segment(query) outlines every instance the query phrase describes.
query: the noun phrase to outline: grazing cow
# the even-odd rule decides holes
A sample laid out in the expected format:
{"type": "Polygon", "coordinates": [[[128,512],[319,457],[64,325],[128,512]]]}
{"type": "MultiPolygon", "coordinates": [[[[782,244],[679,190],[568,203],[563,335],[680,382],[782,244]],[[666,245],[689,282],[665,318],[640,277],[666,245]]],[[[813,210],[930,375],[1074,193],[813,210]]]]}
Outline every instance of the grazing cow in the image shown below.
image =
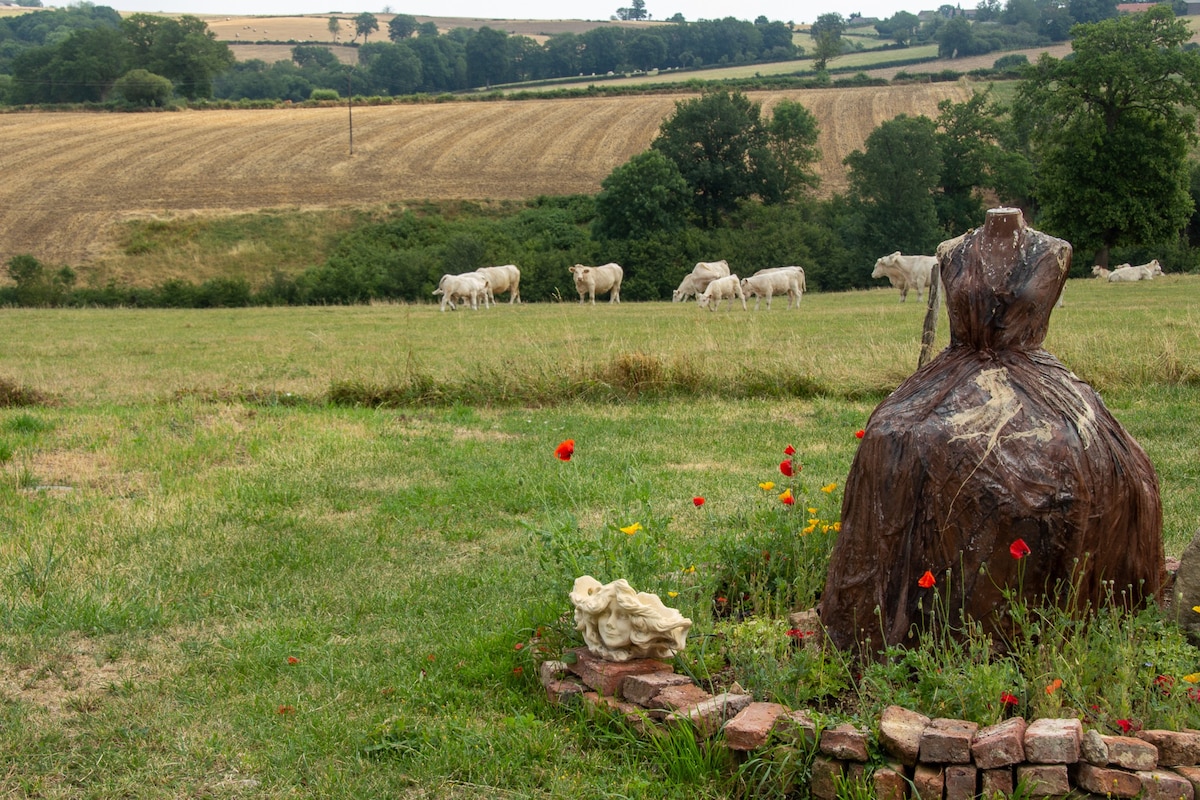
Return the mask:
{"type": "Polygon", "coordinates": [[[707,308],[711,311],[716,311],[722,299],[730,299],[729,307],[732,311],[734,297],[741,301],[743,310],[747,310],[747,306],[739,278],[735,273],[711,281],[703,292],[697,296],[697,302],[700,308],[707,308]]]}
{"type": "Polygon", "coordinates": [[[915,290],[919,300],[923,290],[929,285],[932,269],[936,266],[937,260],[935,256],[913,255],[906,256],[897,251],[877,260],[871,278],[887,277],[892,286],[900,289],[900,302],[905,302],[909,289],[915,290]]]}
{"type": "Polygon", "coordinates": [[[740,280],[744,296],[755,296],[755,310],[758,310],[761,298],[765,298],[768,311],[774,294],[788,294],[788,309],[799,306],[805,286],[804,268],[798,267],[777,267],[760,270],[750,277],[740,280]]]}
{"type": "Polygon", "coordinates": [[[1111,271],[1107,278],[1108,282],[1133,282],[1143,280],[1151,280],[1156,276],[1161,276],[1163,272],[1158,261],[1155,259],[1146,264],[1134,266],[1125,265],[1111,271]]]}
{"type": "Polygon", "coordinates": [[[620,303],[620,286],[623,279],[623,270],[617,263],[609,263],[601,266],[586,266],[577,264],[569,268],[573,275],[576,288],[579,295],[581,305],[587,298],[594,306],[596,294],[609,293],[609,303],[620,303]]]}
{"type": "Polygon", "coordinates": [[[434,296],[441,295],[440,310],[444,312],[448,304],[453,311],[457,308],[455,300],[469,300],[471,309],[476,310],[481,297],[487,309],[490,286],[487,278],[476,272],[454,275],[446,274],[440,279],[438,288],[433,291],[434,296]]]}
{"type": "Polygon", "coordinates": [[[507,265],[478,268],[476,272],[485,276],[488,280],[490,285],[489,292],[489,299],[494,305],[495,301],[494,293],[510,292],[510,304],[521,302],[519,293],[520,271],[515,265],[507,265]]]}
{"type": "Polygon", "coordinates": [[[673,302],[685,302],[688,298],[696,296],[703,292],[713,280],[730,275],[729,265],[726,260],[711,262],[698,262],[673,293],[673,302]]]}

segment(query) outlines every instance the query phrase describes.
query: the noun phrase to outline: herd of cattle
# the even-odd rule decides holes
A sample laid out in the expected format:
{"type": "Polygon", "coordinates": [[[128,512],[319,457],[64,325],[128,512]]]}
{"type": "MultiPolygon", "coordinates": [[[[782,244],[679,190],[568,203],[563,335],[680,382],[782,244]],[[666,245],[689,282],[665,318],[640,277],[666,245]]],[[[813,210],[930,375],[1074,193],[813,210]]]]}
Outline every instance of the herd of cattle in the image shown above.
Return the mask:
{"type": "MultiPolygon", "coordinates": [[[[774,295],[788,296],[788,308],[798,308],[806,288],[804,268],[796,266],[774,267],[760,270],[745,278],[732,274],[726,260],[710,262],[698,262],[673,293],[673,302],[684,302],[694,297],[700,307],[716,311],[724,299],[731,310],[736,300],[747,310],[746,297],[754,297],[756,311],[764,298],[769,311],[774,295]]],[[[508,293],[510,304],[520,302],[520,270],[514,265],[484,267],[469,273],[443,275],[433,295],[440,296],[440,310],[455,310],[458,303],[469,303],[471,309],[494,304],[496,294],[508,293]]],[[[936,256],[904,255],[897,251],[877,259],[871,278],[887,278],[900,292],[900,302],[906,301],[909,290],[915,290],[918,300],[929,285],[936,256]]],[[[619,303],[623,270],[616,262],[598,266],[575,265],[569,268],[581,303],[595,304],[596,295],[608,295],[610,303],[619,303]]],[[[1125,264],[1111,270],[1098,266],[1093,267],[1093,275],[1114,282],[1149,280],[1164,273],[1156,259],[1146,264],[1135,266],[1125,264]]]]}

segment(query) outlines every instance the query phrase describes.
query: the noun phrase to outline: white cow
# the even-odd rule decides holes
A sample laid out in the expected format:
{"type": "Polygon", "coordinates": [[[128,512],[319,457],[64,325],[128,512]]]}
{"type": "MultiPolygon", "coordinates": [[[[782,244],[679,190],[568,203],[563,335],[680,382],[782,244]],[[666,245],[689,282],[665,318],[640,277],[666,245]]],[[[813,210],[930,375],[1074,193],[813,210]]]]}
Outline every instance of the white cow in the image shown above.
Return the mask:
{"type": "Polygon", "coordinates": [[[711,262],[697,262],[693,269],[683,280],[680,285],[673,293],[673,302],[685,302],[688,298],[696,296],[703,292],[713,280],[730,275],[730,269],[726,260],[711,262]]]}
{"type": "Polygon", "coordinates": [[[758,271],[751,276],[740,281],[744,296],[755,296],[755,309],[758,310],[761,298],[765,297],[769,311],[774,294],[788,294],[788,309],[800,304],[803,292],[806,288],[804,270],[800,267],[790,266],[763,269],[758,271]]]}
{"type": "Polygon", "coordinates": [[[936,266],[937,260],[935,256],[914,255],[904,256],[898,250],[877,260],[871,278],[887,277],[892,286],[900,289],[900,302],[905,302],[909,290],[914,289],[919,300],[923,290],[929,285],[932,269],[936,266]]]}
{"type": "Polygon", "coordinates": [[[703,292],[697,296],[697,302],[700,308],[707,308],[715,312],[718,308],[722,299],[730,299],[729,309],[733,309],[733,301],[735,297],[741,301],[743,310],[747,310],[747,306],[739,277],[735,273],[711,281],[703,292]]]}
{"type": "Polygon", "coordinates": [[[478,268],[476,272],[485,276],[488,280],[490,285],[489,292],[489,298],[494,305],[495,302],[494,293],[510,292],[510,304],[521,302],[519,293],[520,271],[514,264],[478,268]]]}
{"type": "Polygon", "coordinates": [[[1134,266],[1125,265],[1111,271],[1107,278],[1108,282],[1132,282],[1142,280],[1151,280],[1156,276],[1161,276],[1163,272],[1158,261],[1155,259],[1146,264],[1134,266]]]}
{"type": "Polygon", "coordinates": [[[623,270],[617,263],[609,263],[601,266],[588,266],[577,264],[568,269],[573,273],[575,285],[580,298],[580,304],[584,303],[586,297],[594,306],[596,294],[609,293],[609,303],[620,303],[620,286],[623,279],[623,270]]]}
{"type": "MultiPolygon", "coordinates": [[[[1093,265],[1092,272],[1093,276],[1099,278],[1107,279],[1111,272],[1111,270],[1105,267],[1098,265],[1093,265]]],[[[1128,263],[1122,266],[1129,266],[1128,263]]]]}
{"type": "Polygon", "coordinates": [[[441,296],[440,309],[444,313],[448,304],[453,311],[457,308],[455,300],[469,300],[471,309],[477,310],[479,300],[482,299],[486,309],[490,290],[490,286],[487,278],[476,272],[454,275],[446,274],[440,279],[438,288],[433,291],[434,296],[441,296]]]}

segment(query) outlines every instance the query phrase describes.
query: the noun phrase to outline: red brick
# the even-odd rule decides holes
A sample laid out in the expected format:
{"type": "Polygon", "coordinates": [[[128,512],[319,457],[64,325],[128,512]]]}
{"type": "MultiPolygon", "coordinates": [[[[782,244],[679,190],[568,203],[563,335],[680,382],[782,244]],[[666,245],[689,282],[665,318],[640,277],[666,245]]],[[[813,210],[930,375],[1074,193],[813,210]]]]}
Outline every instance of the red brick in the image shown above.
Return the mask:
{"type": "Polygon", "coordinates": [[[821,732],[818,746],[821,753],[830,757],[858,762],[865,762],[869,759],[868,746],[868,736],[867,732],[856,727],[850,723],[843,723],[833,728],[827,729],[821,732]]]}
{"type": "Polygon", "coordinates": [[[981,771],[981,794],[983,798],[993,798],[999,795],[1005,797],[1012,797],[1015,787],[1012,767],[985,770],[981,771]]]}
{"type": "Polygon", "coordinates": [[[1135,773],[1123,770],[1097,766],[1086,762],[1079,762],[1073,772],[1075,782],[1079,788],[1098,795],[1123,798],[1136,797],[1142,790],[1142,782],[1135,773]]]}
{"type": "Polygon", "coordinates": [[[1079,761],[1081,751],[1082,725],[1078,719],[1043,718],[1034,721],[1027,726],[1024,742],[1026,760],[1034,764],[1072,764],[1079,761]]]}
{"type": "Polygon", "coordinates": [[[931,763],[969,763],[971,759],[971,743],[979,727],[977,723],[954,719],[939,718],[931,721],[930,725],[925,728],[920,740],[919,761],[931,763]]]}
{"type": "Polygon", "coordinates": [[[1119,766],[1126,769],[1136,771],[1151,771],[1157,768],[1159,764],[1159,750],[1153,744],[1135,737],[1117,736],[1101,736],[1108,753],[1108,764],[1119,766]]]}
{"type": "Polygon", "coordinates": [[[723,726],[726,746],[733,750],[748,751],[764,746],[767,742],[778,718],[786,712],[786,707],[775,703],[753,702],[723,726]]]}
{"type": "Polygon", "coordinates": [[[925,729],[931,722],[930,718],[917,712],[893,705],[884,709],[881,715],[879,741],[881,746],[892,756],[908,767],[917,764],[921,737],[925,729]]]}
{"type": "Polygon", "coordinates": [[[1143,791],[1142,800],[1195,800],[1195,791],[1192,783],[1181,775],[1173,771],[1161,770],[1141,771],[1134,773],[1141,781],[1143,791]]]}
{"type": "Polygon", "coordinates": [[[1016,766],[1016,777],[1018,785],[1025,784],[1029,796],[1034,797],[1060,796],[1068,794],[1070,787],[1067,765],[1061,764],[1047,765],[1039,764],[1024,764],[1016,766]]]}
{"type": "Polygon", "coordinates": [[[810,789],[811,796],[820,800],[836,800],[838,779],[844,776],[844,763],[818,754],[813,760],[810,771],[811,776],[810,789]]]}
{"type": "Polygon", "coordinates": [[[712,698],[711,694],[692,683],[687,683],[663,687],[655,697],[653,707],[673,711],[690,708],[712,698]]]}
{"type": "Polygon", "coordinates": [[[576,657],[574,663],[568,663],[569,669],[583,680],[585,684],[600,694],[609,697],[617,695],[625,679],[631,675],[663,671],[668,672],[673,671],[671,665],[652,659],[638,659],[622,662],[613,662],[607,661],[593,654],[586,648],[578,648],[573,651],[576,657]]]}
{"type": "Polygon", "coordinates": [[[801,709],[786,713],[777,719],[774,732],[782,739],[794,744],[801,744],[805,746],[815,745],[817,741],[817,725],[807,710],[801,709]]]}
{"type": "Polygon", "coordinates": [[[622,716],[625,722],[640,735],[646,735],[654,730],[654,724],[645,710],[638,706],[593,692],[586,692],[581,696],[588,708],[602,711],[610,714],[622,716]]]}
{"type": "Polygon", "coordinates": [[[943,792],[945,783],[943,770],[940,766],[925,764],[917,764],[914,771],[913,780],[913,786],[916,798],[920,800],[942,800],[943,792]]]}
{"type": "Polygon", "coordinates": [[[972,741],[971,750],[975,764],[981,769],[990,769],[1017,764],[1025,761],[1024,738],[1027,725],[1022,717],[1014,717],[999,723],[979,730],[972,741]]]}
{"type": "Polygon", "coordinates": [[[908,783],[900,768],[881,767],[876,769],[872,776],[872,783],[876,800],[905,800],[908,789],[908,783]]]}
{"type": "Polygon", "coordinates": [[[1136,738],[1149,742],[1158,749],[1158,765],[1163,766],[1192,766],[1200,764],[1200,734],[1193,732],[1180,732],[1165,730],[1144,730],[1136,733],[1136,738]]]}
{"type": "Polygon", "coordinates": [[[563,705],[570,702],[586,692],[586,688],[581,682],[574,680],[552,680],[545,684],[545,689],[547,693],[547,698],[551,705],[563,705]]]}
{"type": "Polygon", "coordinates": [[[722,693],[705,700],[690,708],[671,713],[667,718],[667,722],[678,722],[686,719],[694,725],[701,736],[708,737],[718,732],[723,724],[736,715],[753,701],[751,695],[722,693]]]}
{"type": "Polygon", "coordinates": [[[621,686],[621,694],[626,700],[648,708],[655,707],[654,701],[660,691],[669,686],[676,686],[691,683],[691,679],[685,675],[672,672],[653,672],[645,674],[627,676],[621,686]]]}
{"type": "Polygon", "coordinates": [[[976,795],[978,769],[973,766],[966,764],[952,764],[945,767],[945,800],[972,800],[976,795]]]}

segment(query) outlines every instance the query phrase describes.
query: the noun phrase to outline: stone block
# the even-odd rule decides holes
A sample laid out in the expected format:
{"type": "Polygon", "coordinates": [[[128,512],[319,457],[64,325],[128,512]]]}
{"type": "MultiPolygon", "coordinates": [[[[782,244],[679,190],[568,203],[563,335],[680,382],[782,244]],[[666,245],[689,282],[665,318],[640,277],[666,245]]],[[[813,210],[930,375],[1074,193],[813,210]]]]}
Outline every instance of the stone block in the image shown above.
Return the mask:
{"type": "Polygon", "coordinates": [[[543,661],[539,666],[539,678],[544,686],[553,680],[559,680],[565,677],[568,671],[568,665],[562,661],[552,660],[543,661]]]}
{"type": "Polygon", "coordinates": [[[678,723],[685,720],[694,725],[699,735],[709,737],[717,733],[726,722],[752,703],[753,699],[751,695],[723,693],[705,700],[690,708],[673,712],[666,717],[667,723],[678,723]]]}
{"type": "Polygon", "coordinates": [[[971,743],[971,751],[975,765],[985,770],[1014,765],[1025,761],[1024,738],[1027,725],[1022,717],[1013,717],[1000,723],[986,727],[978,731],[971,743]]]}
{"type": "Polygon", "coordinates": [[[660,672],[632,675],[625,678],[621,686],[621,695],[626,700],[648,708],[656,707],[654,701],[660,691],[669,686],[677,686],[692,683],[691,679],[685,675],[672,672],[660,672]]]}
{"type": "Polygon", "coordinates": [[[815,745],[818,739],[816,723],[807,710],[801,709],[786,713],[777,719],[774,732],[782,739],[791,743],[806,746],[815,745]]]}
{"type": "Polygon", "coordinates": [[[1016,778],[1018,786],[1025,785],[1029,797],[1039,797],[1062,796],[1068,794],[1071,789],[1069,780],[1068,767],[1064,764],[1024,764],[1016,766],[1016,778]]]}
{"type": "Polygon", "coordinates": [[[856,762],[865,762],[869,759],[868,746],[868,733],[850,723],[843,723],[821,732],[818,746],[821,753],[832,758],[856,762]]]}
{"type": "Polygon", "coordinates": [[[1195,800],[1195,791],[1191,782],[1175,771],[1160,770],[1139,771],[1134,774],[1141,780],[1142,800],[1195,800]]]}
{"type": "Polygon", "coordinates": [[[676,711],[690,708],[713,697],[710,693],[690,682],[663,687],[654,698],[653,707],[671,711],[676,711]]]}
{"type": "Polygon", "coordinates": [[[547,698],[551,705],[559,706],[567,704],[578,698],[586,692],[587,688],[580,682],[576,680],[559,680],[555,679],[543,685],[547,694],[547,698]]]}
{"type": "Polygon", "coordinates": [[[977,723],[954,719],[938,718],[931,721],[922,734],[920,741],[919,758],[921,762],[946,764],[951,763],[971,763],[971,743],[979,728],[977,723]]]}
{"type": "Polygon", "coordinates": [[[814,759],[810,770],[811,778],[810,795],[818,800],[836,800],[838,779],[844,777],[844,763],[818,754],[814,759]]]}
{"type": "Polygon", "coordinates": [[[1139,738],[1128,736],[1110,736],[1100,735],[1108,756],[1108,764],[1117,766],[1134,771],[1153,771],[1159,766],[1159,750],[1152,744],[1139,738]]]}
{"type": "Polygon", "coordinates": [[[753,702],[724,725],[725,745],[733,750],[744,751],[754,750],[766,744],[779,717],[788,710],[780,704],[763,702],[753,702]]]}
{"type": "Polygon", "coordinates": [[[619,716],[638,734],[644,736],[654,733],[654,723],[650,718],[646,710],[639,706],[593,692],[586,692],[581,695],[585,704],[589,709],[619,716]]]}
{"type": "Polygon", "coordinates": [[[920,800],[942,800],[945,782],[943,770],[940,766],[920,763],[915,766],[913,777],[913,789],[916,797],[920,800]]]}
{"type": "Polygon", "coordinates": [[[607,697],[617,696],[626,678],[632,675],[674,671],[670,665],[654,659],[638,659],[622,662],[607,661],[593,654],[585,647],[572,650],[576,657],[574,663],[568,663],[569,670],[577,675],[585,684],[596,692],[607,697]]]}
{"type": "Polygon", "coordinates": [[[1024,744],[1026,760],[1034,764],[1073,764],[1079,761],[1081,752],[1082,724],[1078,719],[1043,718],[1030,723],[1026,729],[1024,744]]]}
{"type": "Polygon", "coordinates": [[[1129,798],[1136,797],[1142,790],[1142,783],[1138,776],[1132,772],[1124,770],[1098,766],[1081,760],[1075,767],[1073,773],[1077,787],[1091,793],[1108,797],[1129,798]]]}
{"type": "Polygon", "coordinates": [[[945,767],[944,773],[945,791],[945,800],[971,800],[977,796],[977,790],[978,770],[974,766],[967,764],[950,764],[945,767]]]}
{"type": "Polygon", "coordinates": [[[1172,768],[1173,771],[1180,775],[1191,783],[1195,791],[1200,792],[1200,767],[1194,766],[1177,766],[1172,768]]]}
{"type": "Polygon", "coordinates": [[[1010,797],[1014,794],[1015,788],[1013,769],[1009,767],[984,770],[981,771],[980,785],[981,789],[981,796],[987,800],[998,796],[1005,797],[1010,797]]]}
{"type": "Polygon", "coordinates": [[[907,767],[915,765],[918,759],[921,737],[925,729],[931,722],[930,718],[917,712],[893,705],[884,709],[881,715],[879,741],[884,750],[907,767]]]}
{"type": "Polygon", "coordinates": [[[788,616],[790,628],[794,632],[795,640],[804,648],[808,650],[821,650],[824,646],[824,629],[820,621],[819,612],[814,609],[794,612],[788,616]]]}
{"type": "Polygon", "coordinates": [[[1162,730],[1144,730],[1136,733],[1136,737],[1157,747],[1159,766],[1194,766],[1200,764],[1200,734],[1195,732],[1162,730]]]}
{"type": "Polygon", "coordinates": [[[872,775],[872,784],[876,800],[905,800],[908,790],[908,783],[899,764],[894,767],[878,767],[872,775]]]}

